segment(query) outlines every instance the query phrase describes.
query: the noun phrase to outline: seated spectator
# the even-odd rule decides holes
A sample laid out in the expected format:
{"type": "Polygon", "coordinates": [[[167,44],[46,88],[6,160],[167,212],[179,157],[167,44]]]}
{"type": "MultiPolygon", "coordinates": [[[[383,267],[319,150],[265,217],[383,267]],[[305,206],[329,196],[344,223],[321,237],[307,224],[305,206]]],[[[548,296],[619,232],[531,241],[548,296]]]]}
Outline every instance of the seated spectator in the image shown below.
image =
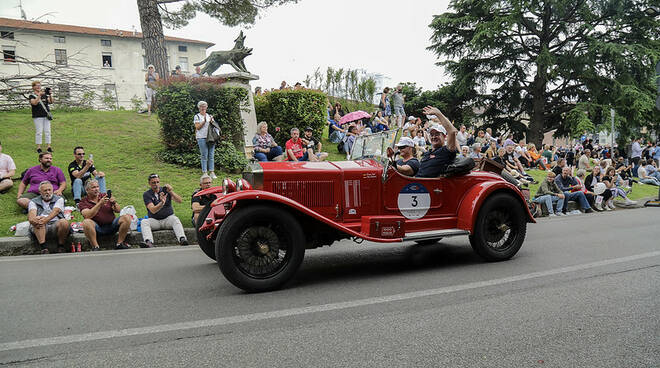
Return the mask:
{"type": "Polygon", "coordinates": [[[148,178],[150,189],[143,193],[143,200],[147,209],[149,218],[141,220],[141,226],[143,241],[141,247],[150,248],[154,246],[154,239],[152,234],[152,230],[173,229],[176,237],[182,246],[187,246],[188,244],[183,227],[178,217],[176,217],[171,202],[173,200],[178,203],[182,203],[181,197],[175,192],[170,184],[166,184],[161,188],[158,174],[150,174],[148,178]]]}
{"type": "Polygon", "coordinates": [[[545,204],[550,217],[563,215],[562,211],[564,203],[565,195],[560,189],[555,182],[556,175],[551,170],[547,174],[547,179],[542,181],[534,197],[533,202],[540,204],[545,204]],[[557,211],[556,215],[552,205],[556,202],[557,204],[557,211]]]}
{"type": "Polygon", "coordinates": [[[96,235],[112,235],[118,232],[118,239],[114,249],[130,249],[131,247],[125,240],[131,225],[131,215],[124,215],[119,217],[115,217],[115,213],[119,213],[121,209],[115,198],[105,194],[100,191],[100,184],[96,179],[91,179],[86,182],[85,188],[87,195],[79,202],[78,207],[84,219],[82,223],[85,236],[92,245],[92,251],[100,250],[96,235]]]}
{"type": "Polygon", "coordinates": [[[423,153],[427,152],[427,141],[425,137],[425,131],[422,129],[418,129],[416,133],[416,135],[413,139],[413,141],[415,145],[415,149],[417,153],[417,158],[419,159],[423,153]]]}
{"type": "Polygon", "coordinates": [[[611,192],[611,197],[608,202],[605,203],[605,206],[610,209],[615,209],[613,202],[613,199],[618,196],[622,197],[624,199],[625,203],[629,205],[635,204],[638,202],[630,200],[627,196],[626,192],[622,189],[616,186],[617,175],[614,167],[609,167],[606,172],[606,173],[602,178],[602,182],[606,184],[607,190],[611,192]]]}
{"type": "Polygon", "coordinates": [[[97,171],[91,158],[84,160],[85,151],[83,147],[79,146],[74,148],[74,161],[71,162],[68,167],[68,171],[72,185],[72,192],[76,206],[80,201],[83,195],[87,194],[86,193],[84,188],[86,183],[90,178],[95,178],[99,185],[101,193],[106,193],[105,173],[97,171]]]}
{"type": "Polygon", "coordinates": [[[310,127],[306,127],[302,141],[306,148],[307,153],[310,161],[321,161],[325,160],[328,156],[328,152],[321,152],[322,147],[322,143],[317,139],[313,135],[313,129],[310,127]]]}
{"type": "Polygon", "coordinates": [[[615,168],[616,173],[626,182],[626,186],[632,187],[632,165],[626,165],[623,156],[619,156],[616,163],[615,168]]]}
{"type": "Polygon", "coordinates": [[[547,146],[549,145],[545,144],[543,146],[542,154],[541,152],[542,157],[546,159],[546,166],[551,164],[554,160],[554,156],[556,155],[556,148],[552,146],[547,146]]]}
{"type": "Polygon", "coordinates": [[[648,160],[645,160],[646,164],[645,166],[647,177],[652,177],[659,181],[660,181],[660,171],[658,171],[658,169],[657,165],[653,159],[647,159],[648,160]]]}
{"type": "Polygon", "coordinates": [[[2,153],[2,146],[0,142],[0,193],[5,193],[11,189],[13,185],[12,176],[15,175],[16,167],[14,162],[11,156],[2,153]]]}
{"type": "Polygon", "coordinates": [[[482,158],[481,149],[481,145],[478,143],[474,143],[472,146],[472,151],[469,155],[470,158],[476,159],[480,159],[482,158]]]}
{"type": "Polygon", "coordinates": [[[461,125],[458,134],[457,132],[457,137],[458,143],[461,147],[464,146],[468,145],[468,139],[470,138],[470,134],[467,132],[466,127],[465,125],[461,125]]]}
{"type": "Polygon", "coordinates": [[[654,144],[653,155],[652,157],[658,167],[660,167],[660,141],[654,144]]]}
{"type": "Polygon", "coordinates": [[[484,154],[485,157],[491,159],[493,159],[498,156],[497,150],[498,151],[496,142],[495,141],[491,141],[489,146],[486,150],[484,154]]]}
{"type": "Polygon", "coordinates": [[[382,111],[378,111],[374,114],[374,118],[372,124],[372,130],[374,133],[382,131],[386,131],[389,130],[389,124],[384,116],[382,111]]]}
{"type": "Polygon", "coordinates": [[[483,130],[479,130],[474,140],[474,143],[478,143],[480,146],[481,147],[486,145],[490,142],[488,142],[488,138],[485,136],[485,132],[483,130]]]}
{"type": "Polygon", "coordinates": [[[591,152],[589,149],[585,149],[583,153],[580,157],[578,161],[578,169],[583,169],[586,171],[591,171],[592,167],[590,164],[590,158],[591,152]]]}
{"type": "Polygon", "coordinates": [[[49,181],[52,185],[54,194],[61,198],[63,190],[66,188],[66,181],[63,173],[61,169],[52,165],[52,154],[49,152],[41,152],[39,156],[40,165],[29,168],[25,173],[18,189],[17,198],[17,204],[22,208],[27,209],[31,199],[35,198],[39,196],[39,186],[42,181],[49,181]],[[25,193],[26,188],[29,190],[25,193]]]}
{"type": "Polygon", "coordinates": [[[505,151],[504,160],[509,172],[515,177],[521,177],[527,181],[535,184],[537,183],[534,178],[527,174],[524,169],[522,164],[516,157],[515,150],[515,144],[510,144],[505,146],[505,151]]]}
{"type": "Polygon", "coordinates": [[[547,170],[547,168],[543,161],[542,154],[537,151],[534,143],[530,143],[527,148],[527,151],[529,156],[531,160],[531,167],[537,167],[542,170],[547,170]]]}
{"type": "Polygon", "coordinates": [[[571,174],[571,170],[568,166],[562,169],[562,174],[556,177],[555,182],[559,188],[559,189],[563,191],[565,195],[565,199],[562,211],[565,215],[567,210],[567,205],[569,201],[577,201],[582,209],[584,209],[585,213],[589,213],[593,212],[585,196],[584,192],[580,191],[581,187],[576,180],[571,174]]]}
{"type": "Polygon", "coordinates": [[[408,137],[412,138],[414,136],[417,129],[416,118],[413,116],[409,116],[406,123],[403,125],[402,136],[408,137]]]}
{"type": "Polygon", "coordinates": [[[598,166],[600,167],[601,173],[605,174],[606,173],[608,168],[609,168],[609,160],[605,159],[603,159],[597,162],[598,166]]]}
{"type": "Polygon", "coordinates": [[[586,171],[582,169],[578,169],[575,178],[577,182],[580,187],[579,191],[582,191],[587,199],[587,200],[592,208],[599,212],[603,210],[600,204],[601,204],[603,199],[602,195],[595,194],[594,189],[594,185],[601,181],[601,176],[598,168],[594,168],[593,172],[585,178],[586,171]],[[594,175],[596,178],[594,182],[594,175]]]}
{"type": "Polygon", "coordinates": [[[562,169],[567,166],[567,162],[565,158],[559,158],[556,162],[555,166],[552,169],[552,170],[555,174],[556,175],[561,175],[562,169]]]}
{"type": "Polygon", "coordinates": [[[344,151],[347,155],[347,158],[349,158],[352,152],[352,148],[356,138],[358,134],[357,129],[355,125],[350,125],[347,132],[346,136],[344,138],[344,151]]]}
{"type": "Polygon", "coordinates": [[[193,227],[197,226],[196,225],[199,214],[201,213],[205,206],[211,203],[217,198],[215,194],[200,196],[194,196],[202,190],[210,188],[212,185],[212,178],[207,175],[202,175],[200,179],[200,187],[193,192],[191,198],[192,220],[193,227]]]}
{"type": "Polygon", "coordinates": [[[328,119],[329,129],[329,140],[333,143],[339,143],[346,135],[346,129],[343,129],[339,124],[341,117],[337,113],[333,119],[328,119]]]}
{"type": "Polygon", "coordinates": [[[469,158],[470,156],[470,147],[468,146],[463,146],[461,147],[461,151],[457,156],[457,157],[462,158],[469,158]]]}
{"type": "Polygon", "coordinates": [[[418,160],[414,156],[414,147],[415,145],[412,139],[408,137],[402,137],[396,145],[399,150],[400,155],[400,159],[394,162],[393,167],[399,172],[404,175],[409,176],[415,176],[419,170],[420,164],[418,160]]]}
{"type": "Polygon", "coordinates": [[[260,161],[272,161],[278,159],[282,154],[282,148],[278,146],[273,137],[268,132],[268,126],[267,122],[263,121],[257,125],[257,132],[252,140],[255,158],[260,161]]]}
{"type": "Polygon", "coordinates": [[[493,160],[503,166],[503,168],[500,174],[504,179],[520,188],[524,185],[528,185],[530,182],[520,176],[520,175],[516,170],[512,170],[507,166],[506,161],[506,148],[499,148],[497,152],[498,154],[493,160]]]}
{"type": "Polygon", "coordinates": [[[532,164],[532,160],[527,151],[527,148],[524,142],[524,141],[521,140],[518,145],[517,144],[514,148],[514,157],[520,162],[522,166],[526,168],[530,168],[534,167],[532,164]]]}
{"type": "MultiPolygon", "coordinates": [[[[332,112],[331,110],[330,116],[334,116],[339,115],[340,118],[344,116],[345,114],[344,110],[342,108],[341,104],[338,102],[336,102],[334,106],[332,112]]],[[[336,120],[337,122],[340,120],[336,120]]]]}
{"type": "Polygon", "coordinates": [[[304,149],[304,143],[300,137],[300,133],[298,128],[292,128],[290,132],[292,138],[288,140],[285,145],[286,149],[286,154],[287,160],[294,161],[309,161],[308,153],[306,149],[304,149]]]}
{"type": "Polygon", "coordinates": [[[43,255],[49,253],[46,243],[47,238],[57,237],[58,252],[64,252],[67,237],[69,236],[71,229],[68,222],[64,217],[63,211],[64,205],[64,199],[58,195],[54,194],[53,187],[50,181],[46,180],[34,185],[39,191],[39,195],[31,199],[28,204],[28,220],[30,224],[29,231],[36,239],[40,250],[43,255]]]}
{"type": "Polygon", "coordinates": [[[646,160],[640,158],[638,170],[638,174],[639,182],[643,184],[647,184],[651,185],[660,186],[660,181],[654,177],[648,175],[647,172],[646,168],[647,164],[646,160]]]}

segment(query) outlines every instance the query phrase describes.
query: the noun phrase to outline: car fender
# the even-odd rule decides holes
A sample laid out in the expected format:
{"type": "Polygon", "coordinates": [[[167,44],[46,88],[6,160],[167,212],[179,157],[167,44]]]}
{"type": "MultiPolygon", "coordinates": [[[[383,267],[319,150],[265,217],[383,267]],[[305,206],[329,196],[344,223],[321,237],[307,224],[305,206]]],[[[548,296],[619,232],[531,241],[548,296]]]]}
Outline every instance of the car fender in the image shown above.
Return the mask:
{"type": "Polygon", "coordinates": [[[477,217],[479,211],[485,199],[495,192],[503,191],[511,194],[518,198],[526,213],[528,218],[528,222],[534,223],[536,222],[530,212],[522,193],[514,186],[510,183],[497,181],[498,182],[486,181],[474,185],[464,196],[459,206],[457,228],[466,230],[472,233],[477,217]]]}
{"type": "MultiPolygon", "coordinates": [[[[401,242],[403,238],[378,238],[369,236],[346,227],[341,224],[326,217],[293,200],[283,196],[269,192],[256,190],[247,190],[243,191],[233,192],[215,200],[212,205],[224,207],[226,203],[236,202],[232,209],[240,205],[240,202],[251,201],[268,201],[280,204],[288,207],[310,217],[328,225],[349,235],[369,241],[384,242],[401,242]]],[[[233,209],[227,212],[229,214],[233,209]]]]}

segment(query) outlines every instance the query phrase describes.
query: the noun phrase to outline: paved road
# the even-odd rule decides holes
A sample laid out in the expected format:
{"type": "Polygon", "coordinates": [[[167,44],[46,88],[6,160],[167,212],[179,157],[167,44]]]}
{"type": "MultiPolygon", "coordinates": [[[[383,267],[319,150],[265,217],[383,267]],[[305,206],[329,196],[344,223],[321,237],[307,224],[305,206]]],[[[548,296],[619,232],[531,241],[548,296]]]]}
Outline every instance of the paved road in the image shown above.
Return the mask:
{"type": "Polygon", "coordinates": [[[650,208],[572,217],[546,219],[528,227],[528,240],[515,258],[507,262],[484,264],[472,253],[466,238],[454,238],[432,246],[361,244],[346,242],[327,248],[308,251],[302,269],[287,289],[265,294],[245,294],[224,280],[216,265],[195,247],[80,254],[0,258],[0,366],[107,367],[178,367],[182,366],[245,367],[374,367],[404,366],[533,367],[660,367],[660,210],[650,208]]]}

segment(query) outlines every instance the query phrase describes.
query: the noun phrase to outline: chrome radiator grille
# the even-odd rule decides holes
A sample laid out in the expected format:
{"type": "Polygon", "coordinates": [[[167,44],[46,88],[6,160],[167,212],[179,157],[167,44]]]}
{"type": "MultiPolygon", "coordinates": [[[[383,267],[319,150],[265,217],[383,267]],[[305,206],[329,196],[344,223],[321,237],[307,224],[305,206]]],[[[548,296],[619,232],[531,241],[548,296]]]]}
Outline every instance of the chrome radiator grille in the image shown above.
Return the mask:
{"type": "Polygon", "coordinates": [[[308,207],[329,207],[334,205],[333,181],[274,181],[272,184],[272,192],[286,197],[296,201],[308,207]]]}

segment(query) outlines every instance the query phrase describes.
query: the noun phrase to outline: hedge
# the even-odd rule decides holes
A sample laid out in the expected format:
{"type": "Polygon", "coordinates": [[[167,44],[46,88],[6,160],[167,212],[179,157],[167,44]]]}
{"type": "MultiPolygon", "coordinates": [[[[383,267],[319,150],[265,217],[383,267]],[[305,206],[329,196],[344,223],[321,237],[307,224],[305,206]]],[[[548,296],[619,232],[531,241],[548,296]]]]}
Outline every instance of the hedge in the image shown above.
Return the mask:
{"type": "Polygon", "coordinates": [[[327,126],[326,113],[327,97],[323,92],[304,89],[306,90],[285,90],[269,92],[260,96],[255,96],[255,107],[258,122],[267,121],[269,125],[269,132],[274,138],[280,146],[284,147],[285,143],[290,137],[290,130],[294,127],[299,128],[302,133],[307,126],[312,127],[314,131],[314,136],[320,139],[324,130],[327,126]]]}
{"type": "Polygon", "coordinates": [[[224,81],[213,78],[199,78],[197,79],[180,79],[159,84],[156,95],[158,108],[158,119],[160,123],[163,140],[166,148],[158,156],[165,161],[183,166],[194,167],[200,165],[199,149],[195,137],[195,131],[193,121],[194,115],[198,113],[197,103],[201,100],[208,102],[208,108],[207,112],[213,116],[220,127],[221,143],[216,145],[215,156],[215,166],[227,171],[236,171],[242,169],[245,165],[243,134],[243,123],[240,115],[241,109],[247,98],[247,92],[244,88],[223,86],[224,81]]]}

